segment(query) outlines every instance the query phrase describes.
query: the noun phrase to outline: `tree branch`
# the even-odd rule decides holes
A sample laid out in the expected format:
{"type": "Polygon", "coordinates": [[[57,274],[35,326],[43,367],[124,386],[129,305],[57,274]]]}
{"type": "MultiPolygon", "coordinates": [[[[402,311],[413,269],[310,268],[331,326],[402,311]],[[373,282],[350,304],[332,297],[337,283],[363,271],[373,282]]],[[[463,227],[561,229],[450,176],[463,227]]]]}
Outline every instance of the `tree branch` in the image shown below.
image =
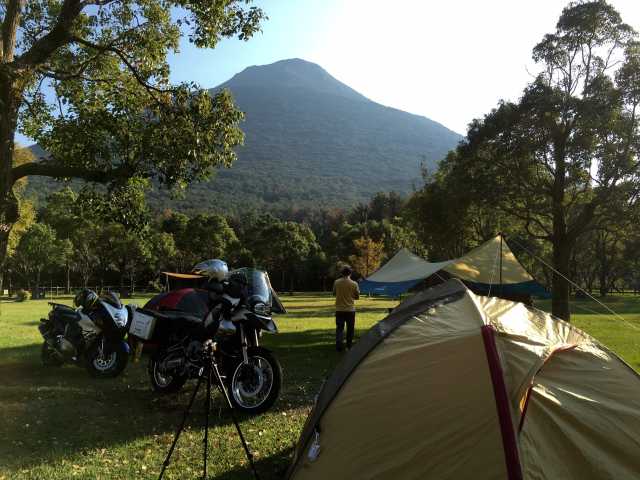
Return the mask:
{"type": "Polygon", "coordinates": [[[122,179],[131,177],[133,173],[132,167],[126,165],[122,165],[106,170],[100,170],[98,169],[90,170],[80,166],[69,166],[58,163],[54,161],[43,161],[26,163],[12,168],[11,175],[14,182],[26,176],[44,176],[61,179],[68,178],[78,178],[93,182],[106,183],[118,179],[122,179]]]}
{"type": "Polygon", "coordinates": [[[139,84],[144,87],[153,98],[157,101],[159,100],[155,97],[155,93],[166,93],[170,91],[155,86],[150,84],[143,78],[135,67],[130,61],[127,56],[123,51],[112,45],[100,45],[79,37],[73,37],[72,41],[96,50],[103,52],[111,52],[117,55],[134,77],[139,84]]]}
{"type": "Polygon", "coordinates": [[[76,0],[65,0],[62,7],[56,23],[49,33],[35,42],[28,51],[16,59],[15,63],[19,66],[35,66],[43,63],[58,49],[71,41],[71,31],[74,22],[80,14],[86,3],[76,0]]]}
{"type": "Polygon", "coordinates": [[[21,13],[25,0],[9,0],[6,10],[5,18],[2,24],[2,38],[0,47],[0,59],[4,64],[13,61],[16,41],[16,35],[21,13]]]}

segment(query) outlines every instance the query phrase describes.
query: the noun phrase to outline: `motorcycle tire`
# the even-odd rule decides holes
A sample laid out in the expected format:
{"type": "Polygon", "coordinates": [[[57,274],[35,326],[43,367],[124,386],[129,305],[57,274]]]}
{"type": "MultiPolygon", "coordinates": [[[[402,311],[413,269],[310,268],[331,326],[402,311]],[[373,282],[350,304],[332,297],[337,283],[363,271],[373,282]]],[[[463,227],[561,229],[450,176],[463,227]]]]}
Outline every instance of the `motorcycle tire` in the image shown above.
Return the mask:
{"type": "Polygon", "coordinates": [[[58,367],[62,366],[64,362],[60,355],[56,353],[50,345],[45,341],[42,346],[41,352],[41,356],[42,364],[47,367],[58,367]]]}
{"type": "Polygon", "coordinates": [[[148,372],[152,387],[156,393],[167,394],[178,392],[183,386],[187,380],[187,376],[172,375],[163,376],[159,370],[159,367],[166,352],[162,350],[157,352],[150,358],[148,366],[148,372]]]}
{"type": "Polygon", "coordinates": [[[270,409],[278,398],[282,384],[282,369],[280,363],[270,351],[261,347],[252,347],[247,350],[249,363],[245,365],[240,357],[232,364],[226,379],[228,395],[235,409],[248,414],[257,414],[262,413],[270,409]]]}
{"type": "Polygon", "coordinates": [[[86,368],[90,375],[96,378],[112,378],[118,376],[125,368],[128,362],[129,355],[124,345],[120,342],[113,346],[113,349],[107,358],[101,358],[99,353],[100,341],[96,341],[90,346],[85,355],[85,362],[86,368]]]}

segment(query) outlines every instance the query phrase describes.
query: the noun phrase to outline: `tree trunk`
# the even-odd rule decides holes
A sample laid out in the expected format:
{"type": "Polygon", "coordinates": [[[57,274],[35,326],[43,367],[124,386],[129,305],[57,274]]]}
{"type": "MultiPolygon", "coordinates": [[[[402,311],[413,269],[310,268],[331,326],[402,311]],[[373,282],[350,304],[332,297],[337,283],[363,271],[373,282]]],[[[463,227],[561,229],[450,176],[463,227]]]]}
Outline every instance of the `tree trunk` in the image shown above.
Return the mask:
{"type": "Polygon", "coordinates": [[[571,245],[563,236],[560,240],[554,240],[553,247],[553,262],[555,270],[552,277],[552,314],[557,317],[570,322],[570,284],[563,276],[567,277],[570,269],[571,245]]]}
{"type": "Polygon", "coordinates": [[[607,237],[605,232],[596,236],[596,247],[597,257],[599,261],[599,273],[598,277],[599,281],[599,293],[601,297],[606,297],[609,292],[609,285],[610,263],[607,254],[607,237]]]}
{"type": "Polygon", "coordinates": [[[41,271],[40,268],[37,269],[36,278],[36,282],[34,292],[36,294],[31,296],[39,299],[40,297],[40,293],[39,288],[40,290],[41,271]]]}
{"type": "Polygon", "coordinates": [[[15,144],[15,132],[17,124],[17,115],[21,95],[8,71],[0,69],[0,270],[4,271],[6,266],[8,243],[10,233],[19,216],[18,201],[13,191],[14,182],[12,174],[15,144]]]}
{"type": "Polygon", "coordinates": [[[66,294],[69,294],[70,292],[70,264],[71,263],[67,262],[66,267],[66,294]]]}

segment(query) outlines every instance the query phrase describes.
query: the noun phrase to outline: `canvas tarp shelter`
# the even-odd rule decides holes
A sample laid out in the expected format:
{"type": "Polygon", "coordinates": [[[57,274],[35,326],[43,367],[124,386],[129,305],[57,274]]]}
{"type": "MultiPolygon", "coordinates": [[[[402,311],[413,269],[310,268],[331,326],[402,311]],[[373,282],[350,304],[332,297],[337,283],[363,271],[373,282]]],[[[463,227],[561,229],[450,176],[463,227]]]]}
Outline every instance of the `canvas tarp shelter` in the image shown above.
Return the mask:
{"type": "Polygon", "coordinates": [[[204,276],[195,274],[170,272],[164,271],[160,273],[165,276],[165,287],[166,291],[170,291],[182,288],[193,288],[200,287],[204,283],[206,279],[204,276]]]}
{"type": "Polygon", "coordinates": [[[402,249],[383,266],[360,283],[360,292],[380,295],[397,296],[425,279],[442,271],[446,272],[447,277],[451,276],[461,279],[478,294],[487,294],[491,291],[500,296],[526,295],[547,297],[548,293],[523,267],[512,252],[502,236],[498,235],[460,258],[434,263],[429,262],[415,255],[406,249],[402,249]]]}
{"type": "Polygon", "coordinates": [[[302,431],[287,478],[291,480],[360,479],[494,480],[625,479],[640,478],[640,376],[612,352],[580,330],[541,311],[501,298],[477,296],[456,278],[409,298],[369,331],[344,358],[325,383],[302,431]]]}

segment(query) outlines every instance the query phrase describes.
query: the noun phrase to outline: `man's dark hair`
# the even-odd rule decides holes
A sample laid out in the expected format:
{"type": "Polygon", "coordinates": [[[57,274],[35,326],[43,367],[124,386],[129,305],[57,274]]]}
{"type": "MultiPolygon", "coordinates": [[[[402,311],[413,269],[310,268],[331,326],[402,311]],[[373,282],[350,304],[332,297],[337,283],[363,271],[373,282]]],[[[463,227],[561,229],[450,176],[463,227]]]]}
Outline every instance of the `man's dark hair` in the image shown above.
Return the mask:
{"type": "Polygon", "coordinates": [[[349,266],[344,266],[341,271],[342,276],[346,277],[350,275],[351,275],[352,271],[351,267],[349,266]]]}

